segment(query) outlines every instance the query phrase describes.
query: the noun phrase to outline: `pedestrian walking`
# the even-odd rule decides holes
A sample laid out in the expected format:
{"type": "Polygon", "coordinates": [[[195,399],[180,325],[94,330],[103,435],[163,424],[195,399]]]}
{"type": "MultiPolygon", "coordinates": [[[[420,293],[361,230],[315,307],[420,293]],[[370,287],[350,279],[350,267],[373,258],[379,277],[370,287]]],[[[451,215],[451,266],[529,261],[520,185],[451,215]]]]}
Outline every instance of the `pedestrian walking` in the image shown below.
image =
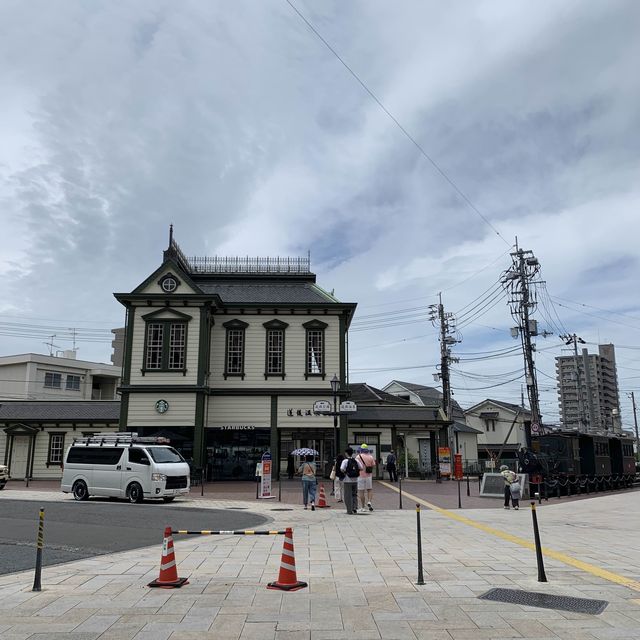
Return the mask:
{"type": "Polygon", "coordinates": [[[345,458],[344,454],[339,454],[336,459],[332,472],[333,478],[333,494],[337,502],[343,502],[342,495],[342,482],[344,478],[344,474],[341,470],[341,466],[342,462],[345,458]]]}
{"type": "Polygon", "coordinates": [[[345,456],[340,465],[340,471],[344,476],[342,480],[342,493],[347,514],[357,514],[358,488],[358,482],[362,464],[356,457],[352,448],[348,447],[345,451],[345,456]]]}
{"type": "Polygon", "coordinates": [[[397,469],[396,465],[397,461],[395,454],[392,449],[387,456],[386,461],[386,469],[389,475],[390,482],[397,482],[398,478],[397,473],[397,469]]]}
{"type": "Polygon", "coordinates": [[[511,483],[510,488],[511,497],[512,505],[515,510],[519,510],[519,501],[521,497],[522,488],[519,476],[516,475],[516,480],[511,483]]]}
{"type": "Polygon", "coordinates": [[[509,509],[511,500],[511,485],[516,481],[517,477],[516,473],[510,470],[507,465],[502,465],[500,468],[500,472],[503,478],[505,483],[504,490],[504,509],[509,509]]]}
{"type": "Polygon", "coordinates": [[[316,485],[317,485],[316,470],[316,465],[313,461],[313,455],[307,455],[304,462],[300,466],[298,470],[302,477],[303,500],[304,510],[308,509],[308,504],[310,503],[312,511],[315,511],[316,485]]]}
{"type": "Polygon", "coordinates": [[[358,481],[358,494],[360,505],[359,513],[364,513],[368,510],[373,512],[372,499],[372,477],[376,462],[374,458],[371,454],[367,444],[362,443],[358,457],[362,465],[358,481]]]}

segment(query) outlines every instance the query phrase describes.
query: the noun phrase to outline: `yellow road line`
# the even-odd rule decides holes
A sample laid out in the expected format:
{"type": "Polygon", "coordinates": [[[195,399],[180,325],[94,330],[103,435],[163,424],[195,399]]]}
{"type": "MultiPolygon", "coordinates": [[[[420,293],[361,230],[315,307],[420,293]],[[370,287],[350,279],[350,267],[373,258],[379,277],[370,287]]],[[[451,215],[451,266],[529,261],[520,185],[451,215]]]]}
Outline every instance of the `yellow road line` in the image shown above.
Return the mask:
{"type": "MultiPolygon", "coordinates": [[[[447,509],[442,508],[403,490],[403,495],[412,500],[425,506],[439,514],[523,547],[535,551],[535,544],[527,540],[494,528],[447,509]]],[[[625,586],[636,591],[640,591],[640,582],[625,577],[572,557],[566,554],[544,547],[542,550],[544,555],[608,581],[625,586]]],[[[398,493],[398,488],[383,481],[378,481],[384,486],[398,493]]]]}

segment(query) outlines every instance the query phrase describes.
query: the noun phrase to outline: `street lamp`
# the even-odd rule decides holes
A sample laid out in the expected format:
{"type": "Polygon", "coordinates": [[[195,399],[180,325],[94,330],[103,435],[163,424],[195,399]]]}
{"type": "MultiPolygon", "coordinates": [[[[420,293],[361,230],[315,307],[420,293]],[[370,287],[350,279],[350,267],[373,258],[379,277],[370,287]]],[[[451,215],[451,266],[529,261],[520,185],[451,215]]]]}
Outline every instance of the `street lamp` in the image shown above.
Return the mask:
{"type": "Polygon", "coordinates": [[[330,382],[333,396],[333,414],[334,436],[334,458],[337,458],[338,454],[339,443],[338,420],[338,414],[337,397],[340,384],[340,380],[334,372],[334,375],[330,382]]]}

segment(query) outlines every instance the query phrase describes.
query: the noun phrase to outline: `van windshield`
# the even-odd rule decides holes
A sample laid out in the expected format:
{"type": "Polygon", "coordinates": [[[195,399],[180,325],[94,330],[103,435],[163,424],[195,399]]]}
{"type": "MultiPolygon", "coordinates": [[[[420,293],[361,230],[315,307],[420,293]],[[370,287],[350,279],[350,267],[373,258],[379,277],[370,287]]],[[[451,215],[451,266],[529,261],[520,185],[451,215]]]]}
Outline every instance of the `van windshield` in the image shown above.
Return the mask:
{"type": "Polygon", "coordinates": [[[156,463],[176,463],[185,462],[184,458],[174,449],[170,447],[148,447],[147,452],[156,463]]]}

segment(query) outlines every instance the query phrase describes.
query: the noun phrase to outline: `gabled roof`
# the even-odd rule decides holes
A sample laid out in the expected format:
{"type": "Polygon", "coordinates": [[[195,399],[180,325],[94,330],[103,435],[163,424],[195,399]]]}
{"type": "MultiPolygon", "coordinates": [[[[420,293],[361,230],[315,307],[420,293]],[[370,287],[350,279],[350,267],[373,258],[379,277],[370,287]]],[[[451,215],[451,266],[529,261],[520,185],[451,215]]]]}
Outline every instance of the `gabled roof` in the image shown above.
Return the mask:
{"type": "Polygon", "coordinates": [[[481,406],[487,403],[490,403],[502,408],[513,413],[519,412],[526,416],[530,416],[532,412],[528,409],[524,408],[520,405],[492,399],[488,398],[480,402],[465,410],[465,413],[472,413],[476,409],[481,406]]]}
{"type": "Polygon", "coordinates": [[[400,406],[409,406],[414,407],[415,405],[409,401],[371,386],[365,383],[349,383],[349,389],[351,394],[349,398],[357,404],[360,403],[386,404],[400,406]]]}
{"type": "Polygon", "coordinates": [[[414,425],[417,428],[433,427],[431,428],[438,429],[447,424],[439,410],[430,408],[413,405],[409,406],[402,406],[384,405],[374,406],[361,405],[356,412],[349,414],[349,424],[366,423],[414,425]]]}
{"type": "MultiPolygon", "coordinates": [[[[432,407],[439,407],[442,403],[442,392],[436,388],[414,383],[410,383],[394,380],[390,384],[394,383],[416,394],[421,400],[425,406],[432,407]]],[[[457,417],[464,421],[464,411],[457,401],[452,399],[452,413],[454,417],[457,417]]]]}
{"type": "Polygon", "coordinates": [[[458,421],[454,421],[453,428],[454,432],[469,433],[481,434],[483,432],[470,426],[463,422],[458,421]]]}
{"type": "Polygon", "coordinates": [[[62,401],[0,401],[0,422],[18,421],[23,422],[118,422],[120,414],[120,401],[62,401]]]}

